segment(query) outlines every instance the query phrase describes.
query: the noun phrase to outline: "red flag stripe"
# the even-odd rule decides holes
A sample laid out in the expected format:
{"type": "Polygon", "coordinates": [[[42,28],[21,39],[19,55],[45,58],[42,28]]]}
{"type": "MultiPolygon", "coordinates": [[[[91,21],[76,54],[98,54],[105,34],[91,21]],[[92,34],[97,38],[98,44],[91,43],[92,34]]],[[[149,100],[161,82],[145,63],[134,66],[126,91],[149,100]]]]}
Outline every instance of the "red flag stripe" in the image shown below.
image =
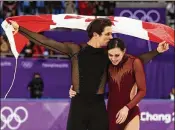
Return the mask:
{"type": "Polygon", "coordinates": [[[173,29],[169,27],[162,24],[152,23],[154,24],[146,22],[142,22],[142,25],[144,29],[148,32],[148,36],[150,40],[158,43],[164,41],[168,42],[170,45],[174,46],[174,33],[173,29]]]}
{"type": "MultiPolygon", "coordinates": [[[[50,30],[50,25],[54,25],[57,24],[53,22],[52,19],[52,15],[39,15],[35,16],[32,15],[28,16],[19,16],[11,17],[7,18],[7,21],[11,20],[16,21],[19,25],[28,29],[31,31],[38,32],[47,31],[45,30],[50,30]]],[[[22,35],[19,33],[18,33],[14,35],[14,39],[16,44],[16,49],[18,53],[20,53],[26,45],[29,42],[27,38],[26,38],[22,35]]]]}

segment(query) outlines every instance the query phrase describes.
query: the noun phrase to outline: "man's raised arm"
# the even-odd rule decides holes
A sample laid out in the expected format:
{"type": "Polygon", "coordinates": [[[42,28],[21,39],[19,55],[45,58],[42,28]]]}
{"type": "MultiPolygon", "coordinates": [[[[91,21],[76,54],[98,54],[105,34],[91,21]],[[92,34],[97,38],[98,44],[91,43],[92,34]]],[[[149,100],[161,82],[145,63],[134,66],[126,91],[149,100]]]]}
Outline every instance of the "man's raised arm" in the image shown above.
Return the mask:
{"type": "Polygon", "coordinates": [[[28,39],[34,43],[38,45],[40,45],[52,50],[55,51],[59,52],[63,54],[69,55],[73,54],[73,50],[72,50],[74,46],[75,46],[77,45],[72,45],[72,43],[68,44],[70,43],[63,44],[65,43],[58,42],[54,40],[48,38],[38,33],[33,32],[23,27],[18,25],[15,21],[11,21],[11,24],[17,33],[18,30],[19,33],[23,35],[28,39]]]}

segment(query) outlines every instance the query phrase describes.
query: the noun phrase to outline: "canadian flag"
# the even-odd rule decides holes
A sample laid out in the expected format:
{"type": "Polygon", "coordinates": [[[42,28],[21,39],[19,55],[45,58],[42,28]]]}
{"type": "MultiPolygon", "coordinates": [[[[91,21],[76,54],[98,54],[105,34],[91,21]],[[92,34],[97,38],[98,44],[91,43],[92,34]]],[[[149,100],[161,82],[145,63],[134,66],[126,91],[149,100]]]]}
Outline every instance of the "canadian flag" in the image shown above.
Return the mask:
{"type": "Polygon", "coordinates": [[[143,21],[125,17],[103,16],[90,16],[71,14],[60,14],[56,15],[30,15],[20,16],[10,17],[3,21],[1,25],[5,32],[7,36],[10,43],[12,52],[16,58],[17,58],[24,47],[27,44],[28,40],[24,36],[19,33],[13,34],[14,29],[13,28],[10,24],[9,20],[11,20],[16,21],[19,25],[28,29],[35,32],[40,32],[52,29],[59,27],[63,27],[73,29],[79,29],[86,30],[87,27],[90,22],[96,18],[108,18],[112,21],[113,25],[112,24],[113,33],[119,33],[128,35],[151,41],[158,43],[164,41],[165,41],[171,45],[174,46],[174,30],[168,26],[162,24],[149,22],[145,22],[143,21]]]}

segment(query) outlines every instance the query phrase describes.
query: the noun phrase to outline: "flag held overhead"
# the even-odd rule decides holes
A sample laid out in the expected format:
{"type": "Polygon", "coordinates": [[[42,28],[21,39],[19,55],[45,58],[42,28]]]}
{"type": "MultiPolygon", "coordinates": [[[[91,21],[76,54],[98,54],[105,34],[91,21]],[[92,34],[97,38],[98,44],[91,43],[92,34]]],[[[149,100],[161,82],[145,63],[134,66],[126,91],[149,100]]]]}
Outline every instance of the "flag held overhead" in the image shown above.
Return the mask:
{"type": "Polygon", "coordinates": [[[30,15],[20,16],[10,17],[8,18],[1,24],[7,36],[10,43],[13,54],[17,57],[28,42],[28,39],[23,36],[19,33],[14,34],[13,36],[13,31],[14,31],[11,25],[10,24],[10,20],[16,21],[19,25],[26,28],[31,31],[36,32],[40,32],[60,27],[63,27],[73,29],[79,29],[86,30],[87,27],[92,20],[96,18],[109,18],[113,23],[112,27],[113,33],[119,33],[132,36],[146,40],[149,40],[158,43],[164,41],[165,41],[172,46],[174,46],[174,30],[168,26],[162,24],[150,22],[145,22],[143,21],[130,18],[123,17],[105,16],[89,16],[73,14],[62,14],[54,15],[48,14],[50,15],[30,15]]]}

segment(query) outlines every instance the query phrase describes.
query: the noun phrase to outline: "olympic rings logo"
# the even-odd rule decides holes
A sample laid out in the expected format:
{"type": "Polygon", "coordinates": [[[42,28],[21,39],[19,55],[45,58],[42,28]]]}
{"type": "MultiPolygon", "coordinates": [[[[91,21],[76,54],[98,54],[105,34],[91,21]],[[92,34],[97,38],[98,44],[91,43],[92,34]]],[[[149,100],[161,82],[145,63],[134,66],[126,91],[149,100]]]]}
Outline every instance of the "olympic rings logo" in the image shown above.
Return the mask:
{"type": "Polygon", "coordinates": [[[130,10],[124,10],[120,12],[120,16],[128,17],[136,19],[139,19],[144,21],[153,22],[159,22],[160,20],[160,13],[156,10],[150,10],[147,12],[146,12],[143,10],[137,10],[133,12],[130,10]]]}
{"type": "Polygon", "coordinates": [[[27,109],[21,106],[17,107],[13,112],[12,108],[8,107],[9,106],[4,106],[1,110],[1,117],[0,115],[1,119],[1,123],[2,122],[1,126],[1,130],[5,129],[6,127],[10,129],[11,130],[17,130],[21,125],[23,123],[27,120],[28,116],[28,112],[27,109]],[[20,111],[24,112],[25,116],[24,115],[23,120],[18,113],[20,111]],[[14,118],[16,126],[10,124],[13,124],[11,123],[14,118]],[[5,111],[8,112],[9,112],[11,113],[6,116],[5,115],[5,111]]]}
{"type": "Polygon", "coordinates": [[[32,68],[33,64],[32,62],[22,61],[21,63],[22,67],[27,69],[32,68]]]}

